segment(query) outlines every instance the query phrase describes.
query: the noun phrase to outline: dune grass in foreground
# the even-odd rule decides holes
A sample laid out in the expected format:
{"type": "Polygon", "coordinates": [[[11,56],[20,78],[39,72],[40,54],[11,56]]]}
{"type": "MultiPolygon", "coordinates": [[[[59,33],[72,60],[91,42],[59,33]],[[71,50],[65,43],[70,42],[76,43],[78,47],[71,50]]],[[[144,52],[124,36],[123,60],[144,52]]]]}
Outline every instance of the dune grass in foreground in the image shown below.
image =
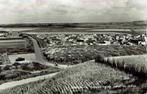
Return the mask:
{"type": "Polygon", "coordinates": [[[45,80],[41,80],[41,81],[34,82],[27,84],[26,84],[19,86],[9,89],[2,91],[0,91],[0,94],[32,94],[30,93],[25,93],[32,89],[34,89],[40,87],[41,83],[45,80]]]}
{"type": "MultiPolygon", "coordinates": [[[[128,80],[132,79],[132,75],[127,74],[118,70],[116,70],[108,66],[106,66],[102,64],[96,63],[93,61],[88,61],[88,62],[81,64],[78,65],[74,67],[64,70],[60,73],[58,74],[54,77],[50,79],[48,79],[42,82],[37,84],[35,82],[35,85],[31,83],[32,84],[29,84],[17,87],[3,91],[0,94],[78,94],[85,94],[82,92],[103,92],[113,88],[124,88],[126,85],[122,82],[126,81],[130,81],[128,80]]],[[[93,94],[95,93],[90,93],[93,94]]]]}
{"type": "Polygon", "coordinates": [[[97,64],[93,61],[89,61],[83,64],[80,64],[72,68],[66,69],[68,70],[62,71],[62,72],[51,79],[50,80],[46,80],[42,86],[36,91],[32,94],[81,94],[84,92],[95,91],[100,92],[106,89],[109,89],[113,87],[118,87],[122,88],[126,86],[120,81],[128,80],[131,79],[131,75],[129,75],[125,73],[111,68],[101,64],[97,64]]]}
{"type": "Polygon", "coordinates": [[[106,59],[103,61],[102,62],[113,67],[115,67],[121,70],[123,70],[130,73],[140,76],[145,77],[147,76],[147,55],[135,55],[133,56],[127,56],[113,57],[104,58],[106,59]]]}

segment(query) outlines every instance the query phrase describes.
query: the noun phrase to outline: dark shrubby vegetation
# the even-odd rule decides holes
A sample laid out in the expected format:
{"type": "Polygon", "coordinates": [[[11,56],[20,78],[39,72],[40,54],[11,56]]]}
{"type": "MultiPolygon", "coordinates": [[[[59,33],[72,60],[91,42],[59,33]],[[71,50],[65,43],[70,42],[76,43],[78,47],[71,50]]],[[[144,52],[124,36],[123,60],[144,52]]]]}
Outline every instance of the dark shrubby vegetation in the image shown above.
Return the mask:
{"type": "Polygon", "coordinates": [[[95,62],[104,62],[104,56],[101,55],[97,55],[95,59],[95,62]]]}
{"type": "Polygon", "coordinates": [[[44,65],[37,62],[33,62],[31,63],[21,63],[23,64],[19,63],[15,63],[11,65],[0,66],[0,79],[1,77],[0,82],[1,85],[2,83],[11,81],[24,79],[32,77],[39,76],[51,73],[60,72],[58,71],[62,70],[56,67],[53,67],[44,65]]]}
{"type": "Polygon", "coordinates": [[[47,48],[44,52],[44,54],[48,61],[60,63],[65,64],[76,64],[81,63],[86,61],[95,59],[98,55],[101,55],[105,57],[112,56],[117,56],[132,55],[136,55],[143,54],[147,51],[145,51],[145,47],[141,46],[124,46],[114,45],[110,45],[108,46],[70,46],[72,47],[68,46],[69,47],[65,46],[58,46],[47,48]],[[51,52],[55,51],[54,52],[54,53],[51,52]]]}
{"type": "Polygon", "coordinates": [[[29,63],[20,64],[19,66],[19,63],[15,63],[15,65],[18,64],[16,67],[19,67],[23,69],[21,70],[33,71],[45,69],[49,68],[48,67],[48,66],[41,64],[37,62],[33,62],[29,64],[29,63]]]}
{"type": "Polygon", "coordinates": [[[0,75],[1,80],[7,80],[14,79],[21,76],[26,75],[32,74],[31,73],[26,71],[20,70],[10,70],[12,71],[8,70],[7,71],[1,72],[0,75]]]}

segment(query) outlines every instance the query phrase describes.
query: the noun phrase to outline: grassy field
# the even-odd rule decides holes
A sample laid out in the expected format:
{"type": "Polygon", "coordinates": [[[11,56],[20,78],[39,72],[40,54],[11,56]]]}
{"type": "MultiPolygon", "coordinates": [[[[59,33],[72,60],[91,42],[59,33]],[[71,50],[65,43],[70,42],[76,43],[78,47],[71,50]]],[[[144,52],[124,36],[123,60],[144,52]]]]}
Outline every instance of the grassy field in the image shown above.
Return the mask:
{"type": "Polygon", "coordinates": [[[127,46],[111,45],[107,46],[107,45],[105,46],[56,46],[50,47],[45,50],[44,51],[44,55],[46,56],[47,60],[51,62],[55,62],[63,64],[76,64],[84,62],[90,60],[94,59],[98,54],[102,55],[106,57],[113,56],[117,56],[134,55],[138,55],[143,54],[147,51],[145,51],[145,47],[141,46],[127,46]]]}
{"type": "Polygon", "coordinates": [[[106,66],[102,64],[96,63],[93,61],[89,61],[71,68],[64,70],[60,73],[58,74],[54,77],[37,84],[36,83],[32,83],[25,85],[17,87],[10,89],[5,90],[7,91],[2,91],[0,94],[95,94],[99,93],[104,94],[114,92],[113,89],[116,89],[117,92],[124,91],[126,90],[123,88],[126,88],[128,83],[134,79],[134,77],[132,77],[132,75],[127,74],[118,70],[112,68],[108,66],[106,66]]]}

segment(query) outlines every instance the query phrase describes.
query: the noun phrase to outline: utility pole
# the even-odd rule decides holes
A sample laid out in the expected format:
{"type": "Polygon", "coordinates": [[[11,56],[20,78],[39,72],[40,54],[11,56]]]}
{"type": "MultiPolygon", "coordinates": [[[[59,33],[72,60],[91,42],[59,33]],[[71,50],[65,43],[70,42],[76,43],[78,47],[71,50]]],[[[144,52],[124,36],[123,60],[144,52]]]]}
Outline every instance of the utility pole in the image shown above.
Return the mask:
{"type": "Polygon", "coordinates": [[[147,31],[145,35],[145,40],[146,52],[147,54],[147,31]]]}
{"type": "Polygon", "coordinates": [[[146,55],[147,53],[147,31],[144,35],[145,45],[146,51],[146,55]]]}
{"type": "Polygon", "coordinates": [[[3,53],[2,56],[2,60],[3,64],[10,64],[11,62],[10,61],[7,53],[3,53]]]}

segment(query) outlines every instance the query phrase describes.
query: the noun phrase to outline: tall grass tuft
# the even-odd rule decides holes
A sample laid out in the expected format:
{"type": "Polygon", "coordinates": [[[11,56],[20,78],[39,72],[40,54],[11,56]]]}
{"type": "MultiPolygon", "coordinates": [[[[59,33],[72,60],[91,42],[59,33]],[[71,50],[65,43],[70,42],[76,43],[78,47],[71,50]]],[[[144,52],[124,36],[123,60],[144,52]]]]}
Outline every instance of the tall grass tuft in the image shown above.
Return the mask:
{"type": "Polygon", "coordinates": [[[139,56],[133,56],[117,57],[109,57],[105,58],[101,56],[99,56],[96,58],[95,59],[96,62],[98,62],[106,64],[112,67],[117,68],[126,72],[136,75],[140,76],[145,77],[147,76],[147,62],[146,55],[144,56],[145,55],[141,55],[139,56]]]}

